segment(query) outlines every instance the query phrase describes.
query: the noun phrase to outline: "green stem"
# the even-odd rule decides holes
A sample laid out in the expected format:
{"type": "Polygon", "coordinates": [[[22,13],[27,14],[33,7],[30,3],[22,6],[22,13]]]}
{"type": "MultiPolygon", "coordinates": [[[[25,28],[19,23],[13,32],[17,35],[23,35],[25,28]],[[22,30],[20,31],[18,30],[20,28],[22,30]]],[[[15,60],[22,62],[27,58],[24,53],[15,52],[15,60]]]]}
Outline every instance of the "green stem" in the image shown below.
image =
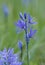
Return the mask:
{"type": "Polygon", "coordinates": [[[27,47],[27,64],[29,65],[29,61],[28,50],[28,44],[26,45],[27,47]]]}
{"type": "Polygon", "coordinates": [[[21,50],[21,61],[22,59],[22,54],[23,52],[21,48],[21,50]]]}
{"type": "Polygon", "coordinates": [[[26,26],[25,31],[26,37],[26,41],[27,53],[27,65],[29,65],[29,60],[28,53],[28,49],[29,39],[27,33],[28,35],[28,25],[26,24],[28,24],[26,20],[25,24],[26,26]]]}

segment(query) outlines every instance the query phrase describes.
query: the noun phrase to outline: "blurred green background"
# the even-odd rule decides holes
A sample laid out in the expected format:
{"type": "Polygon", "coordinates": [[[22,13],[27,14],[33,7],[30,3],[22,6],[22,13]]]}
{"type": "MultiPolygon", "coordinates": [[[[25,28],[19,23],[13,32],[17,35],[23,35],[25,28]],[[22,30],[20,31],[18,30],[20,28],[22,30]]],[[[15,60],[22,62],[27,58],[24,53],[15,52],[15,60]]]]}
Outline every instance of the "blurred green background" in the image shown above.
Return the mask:
{"type": "Polygon", "coordinates": [[[45,0],[0,0],[0,50],[1,50],[5,48],[14,48],[15,52],[16,54],[16,52],[20,52],[19,48],[18,50],[18,45],[17,44],[18,40],[21,40],[23,43],[23,57],[24,65],[28,65],[26,63],[26,47],[25,49],[26,45],[24,38],[24,32],[22,32],[18,34],[16,32],[16,27],[14,23],[15,22],[19,19],[19,14],[21,11],[24,15],[24,12],[29,13],[30,13],[31,16],[35,18],[34,19],[39,23],[37,25],[33,26],[35,30],[36,28],[38,31],[34,37],[33,40],[32,38],[29,44],[29,58],[30,62],[29,60],[30,64],[31,65],[45,65],[45,0]],[[3,4],[6,4],[9,10],[8,19],[8,32],[5,32],[5,27],[4,18],[4,14],[2,8],[3,4]]]}

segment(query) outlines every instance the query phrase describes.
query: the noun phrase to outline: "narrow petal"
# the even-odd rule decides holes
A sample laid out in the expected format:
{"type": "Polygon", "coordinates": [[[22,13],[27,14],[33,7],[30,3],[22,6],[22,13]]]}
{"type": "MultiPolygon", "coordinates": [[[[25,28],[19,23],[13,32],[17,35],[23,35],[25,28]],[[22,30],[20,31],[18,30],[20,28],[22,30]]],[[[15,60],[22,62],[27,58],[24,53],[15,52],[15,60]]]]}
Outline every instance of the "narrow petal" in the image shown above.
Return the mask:
{"type": "Polygon", "coordinates": [[[28,33],[29,38],[32,38],[37,31],[38,30],[34,30],[30,29],[29,35],[28,33]]]}
{"type": "Polygon", "coordinates": [[[37,31],[38,30],[33,30],[32,33],[32,38],[34,35],[37,31]]]}
{"type": "Polygon", "coordinates": [[[24,22],[24,17],[20,11],[19,17],[20,15],[20,17],[24,22]]]}
{"type": "Polygon", "coordinates": [[[32,18],[28,13],[28,22],[31,23],[32,18]]]}
{"type": "Polygon", "coordinates": [[[37,22],[33,22],[32,19],[33,19],[28,13],[28,23],[33,24],[37,24],[37,22]]]}
{"type": "Polygon", "coordinates": [[[24,13],[24,17],[26,20],[27,15],[28,14],[24,13]]]}

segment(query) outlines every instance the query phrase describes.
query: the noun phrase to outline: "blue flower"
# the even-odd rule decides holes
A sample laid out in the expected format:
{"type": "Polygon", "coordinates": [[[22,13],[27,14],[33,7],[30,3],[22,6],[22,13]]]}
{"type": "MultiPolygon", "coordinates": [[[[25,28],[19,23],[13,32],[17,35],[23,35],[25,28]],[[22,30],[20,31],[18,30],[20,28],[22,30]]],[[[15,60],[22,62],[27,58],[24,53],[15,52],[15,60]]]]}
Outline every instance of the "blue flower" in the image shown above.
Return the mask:
{"type": "Polygon", "coordinates": [[[28,30],[29,26],[28,28],[29,24],[37,24],[37,22],[32,22],[32,17],[28,14],[24,13],[24,17],[21,12],[20,15],[21,20],[18,20],[17,24],[16,22],[16,26],[24,30],[27,36],[27,34],[29,35],[26,37],[32,38],[36,32],[36,30],[32,30],[32,27],[30,30],[29,34],[28,34],[28,30]]]}
{"type": "Polygon", "coordinates": [[[32,24],[37,24],[37,22],[32,22],[32,17],[28,14],[24,13],[24,17],[20,11],[19,17],[20,15],[21,20],[18,20],[18,21],[16,25],[17,26],[22,29],[26,29],[26,23],[27,21],[29,25],[29,23],[32,24]]]}
{"type": "Polygon", "coordinates": [[[17,26],[22,29],[25,29],[26,28],[25,23],[25,19],[27,18],[27,14],[25,13],[24,12],[24,17],[20,11],[19,17],[20,15],[21,20],[18,20],[17,24],[16,22],[16,26],[17,26]]]}
{"type": "Polygon", "coordinates": [[[22,62],[19,62],[19,58],[18,54],[14,54],[14,50],[12,49],[7,49],[9,50],[5,49],[2,51],[0,51],[0,65],[22,65],[22,62]]]}
{"type": "Polygon", "coordinates": [[[17,24],[16,22],[16,26],[17,26],[22,29],[25,29],[25,22],[22,20],[18,20],[17,24]]]}
{"type": "MultiPolygon", "coordinates": [[[[28,50],[29,38],[32,38],[36,32],[38,30],[32,30],[31,26],[30,28],[30,32],[28,33],[29,28],[28,30],[29,26],[30,23],[30,25],[33,24],[37,24],[34,22],[32,22],[32,17],[28,14],[24,13],[24,14],[23,16],[21,12],[20,15],[21,20],[18,20],[17,24],[16,22],[16,26],[24,30],[25,32],[25,38],[27,50],[27,65],[29,65],[29,61],[28,54],[28,50]]],[[[21,59],[22,57],[22,42],[20,41],[19,40],[18,45],[21,50],[21,59]]]]}
{"type": "Polygon", "coordinates": [[[29,33],[28,36],[30,38],[32,38],[37,31],[38,30],[32,30],[32,28],[31,28],[29,33]]]}
{"type": "Polygon", "coordinates": [[[32,19],[33,19],[28,13],[28,23],[33,24],[37,24],[37,22],[33,22],[32,19]]]}
{"type": "Polygon", "coordinates": [[[18,45],[19,49],[22,49],[22,42],[20,41],[18,41],[18,45]]]}
{"type": "Polygon", "coordinates": [[[7,16],[9,12],[8,7],[5,5],[3,5],[3,11],[5,16],[7,16]]]}

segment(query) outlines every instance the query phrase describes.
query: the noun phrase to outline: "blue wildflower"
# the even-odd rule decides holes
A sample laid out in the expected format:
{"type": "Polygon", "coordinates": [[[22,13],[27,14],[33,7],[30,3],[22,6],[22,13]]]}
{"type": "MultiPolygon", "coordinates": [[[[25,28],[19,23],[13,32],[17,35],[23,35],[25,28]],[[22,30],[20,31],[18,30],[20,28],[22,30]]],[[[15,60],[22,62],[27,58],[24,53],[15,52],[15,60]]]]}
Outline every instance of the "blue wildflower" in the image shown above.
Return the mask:
{"type": "MultiPolygon", "coordinates": [[[[36,30],[32,30],[32,29],[31,27],[29,34],[28,31],[28,24],[36,24],[36,22],[32,22],[32,17],[28,14],[24,13],[24,17],[21,12],[20,15],[21,20],[18,20],[17,24],[15,25],[18,27],[22,29],[24,29],[25,33],[26,42],[27,52],[27,65],[29,65],[29,59],[28,54],[28,50],[29,38],[32,38],[36,32],[36,30]]],[[[19,41],[18,43],[19,45],[20,50],[21,48],[21,57],[22,55],[22,42],[19,41]]]]}
{"type": "Polygon", "coordinates": [[[31,28],[29,33],[28,36],[30,38],[32,38],[37,31],[38,30],[32,30],[32,28],[31,28]]]}
{"type": "Polygon", "coordinates": [[[22,42],[20,41],[18,41],[18,46],[21,50],[22,48],[22,42]]]}
{"type": "Polygon", "coordinates": [[[18,20],[17,24],[16,22],[16,26],[17,26],[22,29],[25,29],[27,27],[25,25],[26,13],[24,13],[24,17],[20,11],[19,17],[20,15],[21,20],[18,20]]]}
{"type": "Polygon", "coordinates": [[[21,55],[21,59],[22,61],[22,56],[23,52],[22,43],[21,41],[18,41],[18,46],[21,52],[20,57],[21,55]]]}
{"type": "Polygon", "coordinates": [[[21,20],[18,20],[17,24],[15,25],[22,29],[25,29],[26,27],[26,21],[31,24],[36,24],[38,22],[32,22],[32,17],[28,14],[24,13],[24,17],[20,11],[20,16],[21,20]]]}
{"type": "Polygon", "coordinates": [[[37,22],[33,22],[32,19],[33,19],[28,13],[28,23],[33,24],[37,24],[37,22]]]}
{"type": "Polygon", "coordinates": [[[5,16],[7,16],[9,12],[8,7],[5,5],[3,5],[3,11],[5,16]]]}
{"type": "Polygon", "coordinates": [[[14,54],[14,50],[12,49],[7,49],[9,50],[5,49],[2,51],[0,51],[0,65],[22,65],[22,62],[19,62],[19,58],[18,54],[14,54]]]}
{"type": "Polygon", "coordinates": [[[16,24],[19,28],[24,29],[25,29],[25,22],[21,20],[18,20],[18,22],[16,24]]]}

